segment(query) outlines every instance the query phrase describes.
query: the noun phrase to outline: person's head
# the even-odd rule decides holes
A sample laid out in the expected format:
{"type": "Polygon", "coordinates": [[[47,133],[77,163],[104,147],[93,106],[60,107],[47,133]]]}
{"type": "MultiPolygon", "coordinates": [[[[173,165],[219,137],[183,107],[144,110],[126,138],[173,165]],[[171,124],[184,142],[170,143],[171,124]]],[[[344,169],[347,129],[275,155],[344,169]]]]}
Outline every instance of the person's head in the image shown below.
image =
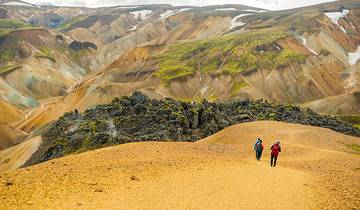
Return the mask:
{"type": "Polygon", "coordinates": [[[256,140],[261,141],[261,139],[259,138],[256,140]]]}
{"type": "Polygon", "coordinates": [[[262,140],[258,141],[261,143],[262,143],[262,140]]]}
{"type": "Polygon", "coordinates": [[[277,141],[276,144],[280,145],[280,141],[277,141]]]}

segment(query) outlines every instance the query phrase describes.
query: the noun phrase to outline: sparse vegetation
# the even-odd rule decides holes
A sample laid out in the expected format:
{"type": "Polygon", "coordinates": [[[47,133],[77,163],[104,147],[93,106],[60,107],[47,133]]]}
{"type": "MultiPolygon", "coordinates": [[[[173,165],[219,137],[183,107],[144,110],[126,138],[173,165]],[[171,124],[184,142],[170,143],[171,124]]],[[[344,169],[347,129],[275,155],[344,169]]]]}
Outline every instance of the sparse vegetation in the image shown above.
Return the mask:
{"type": "Polygon", "coordinates": [[[17,30],[30,29],[34,27],[26,23],[16,20],[4,19],[0,19],[0,37],[4,36],[13,31],[17,30]]]}
{"type": "Polygon", "coordinates": [[[356,127],[360,129],[360,116],[339,116],[340,119],[344,120],[344,121],[354,125],[356,127]]]}
{"type": "Polygon", "coordinates": [[[238,93],[239,93],[240,90],[248,86],[248,84],[246,82],[242,81],[238,82],[235,82],[232,87],[231,90],[231,95],[234,96],[238,93]]]}
{"type": "Polygon", "coordinates": [[[21,66],[11,65],[7,65],[5,66],[0,66],[0,75],[5,74],[3,73],[8,73],[10,72],[18,69],[22,67],[21,66]]]}
{"type": "Polygon", "coordinates": [[[45,47],[43,47],[39,49],[39,53],[38,51],[34,56],[38,58],[43,58],[48,59],[55,63],[56,61],[53,55],[53,50],[49,49],[51,48],[45,47]]]}
{"type": "Polygon", "coordinates": [[[77,23],[86,19],[86,16],[82,16],[81,15],[77,16],[65,22],[56,28],[57,30],[64,31],[71,29],[72,26],[77,23]]]}
{"type": "Polygon", "coordinates": [[[283,32],[276,32],[262,31],[260,32],[252,32],[245,34],[234,36],[224,36],[206,40],[195,41],[183,43],[179,43],[171,46],[170,49],[163,53],[158,55],[153,58],[159,62],[159,69],[155,74],[167,83],[175,79],[192,75],[197,71],[204,73],[215,71],[231,74],[237,74],[243,71],[258,68],[264,68],[271,69],[288,65],[292,63],[304,62],[305,56],[289,49],[281,49],[275,42],[290,35],[283,32]],[[264,50],[258,51],[257,48],[264,48],[264,50]]]}
{"type": "Polygon", "coordinates": [[[4,49],[0,51],[0,63],[5,63],[9,61],[11,61],[15,58],[16,54],[16,49],[11,47],[4,49]]]}
{"type": "Polygon", "coordinates": [[[70,51],[70,56],[72,60],[77,62],[80,63],[81,58],[87,55],[88,55],[89,51],[90,50],[84,49],[80,50],[76,51],[77,50],[71,50],[70,48],[69,53],[70,51]]]}
{"type": "Polygon", "coordinates": [[[358,153],[360,154],[360,145],[358,144],[347,144],[346,146],[353,151],[353,152],[358,153]]]}

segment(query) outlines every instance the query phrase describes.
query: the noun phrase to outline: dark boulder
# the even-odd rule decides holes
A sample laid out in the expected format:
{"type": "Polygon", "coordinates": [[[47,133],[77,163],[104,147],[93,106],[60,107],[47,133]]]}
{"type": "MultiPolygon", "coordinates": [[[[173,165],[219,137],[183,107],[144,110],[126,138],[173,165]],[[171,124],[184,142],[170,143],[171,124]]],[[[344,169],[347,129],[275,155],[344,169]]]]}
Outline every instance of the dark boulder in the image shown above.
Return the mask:
{"type": "Polygon", "coordinates": [[[89,42],[85,42],[73,41],[69,46],[70,49],[77,51],[90,49],[94,49],[97,50],[97,46],[93,43],[89,42]]]}

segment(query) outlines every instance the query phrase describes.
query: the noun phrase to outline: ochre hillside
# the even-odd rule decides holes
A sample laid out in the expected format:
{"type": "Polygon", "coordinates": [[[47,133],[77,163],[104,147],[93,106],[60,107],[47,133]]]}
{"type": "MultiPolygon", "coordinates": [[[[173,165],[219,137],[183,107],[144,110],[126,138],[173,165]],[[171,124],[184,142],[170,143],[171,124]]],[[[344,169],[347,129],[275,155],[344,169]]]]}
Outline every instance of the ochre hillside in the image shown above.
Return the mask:
{"type": "Polygon", "coordinates": [[[360,194],[359,171],[360,156],[354,145],[360,145],[360,139],[340,134],[326,129],[275,122],[262,121],[233,126],[197,143],[157,143],[153,142],[128,144],[107,148],[54,160],[38,165],[1,174],[0,196],[2,200],[0,208],[9,209],[24,209],[28,208],[39,209],[135,209],[150,208],[165,209],[173,208],[188,209],[235,209],[240,207],[244,209],[325,209],[356,209],[360,207],[359,198],[360,194]],[[269,166],[269,147],[278,138],[281,142],[282,149],[276,169],[269,166]],[[251,149],[257,136],[264,140],[265,150],[262,161],[257,162],[251,149]]]}

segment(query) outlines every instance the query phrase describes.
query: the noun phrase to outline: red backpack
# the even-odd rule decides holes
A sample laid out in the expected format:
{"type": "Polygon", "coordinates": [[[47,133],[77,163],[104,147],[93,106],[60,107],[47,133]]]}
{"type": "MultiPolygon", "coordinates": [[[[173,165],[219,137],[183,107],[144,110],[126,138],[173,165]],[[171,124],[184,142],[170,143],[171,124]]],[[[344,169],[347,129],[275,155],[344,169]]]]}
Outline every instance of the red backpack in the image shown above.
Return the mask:
{"type": "Polygon", "coordinates": [[[279,145],[278,144],[274,144],[271,148],[272,152],[270,153],[275,156],[279,156],[278,155],[280,151],[281,150],[279,145]]]}

